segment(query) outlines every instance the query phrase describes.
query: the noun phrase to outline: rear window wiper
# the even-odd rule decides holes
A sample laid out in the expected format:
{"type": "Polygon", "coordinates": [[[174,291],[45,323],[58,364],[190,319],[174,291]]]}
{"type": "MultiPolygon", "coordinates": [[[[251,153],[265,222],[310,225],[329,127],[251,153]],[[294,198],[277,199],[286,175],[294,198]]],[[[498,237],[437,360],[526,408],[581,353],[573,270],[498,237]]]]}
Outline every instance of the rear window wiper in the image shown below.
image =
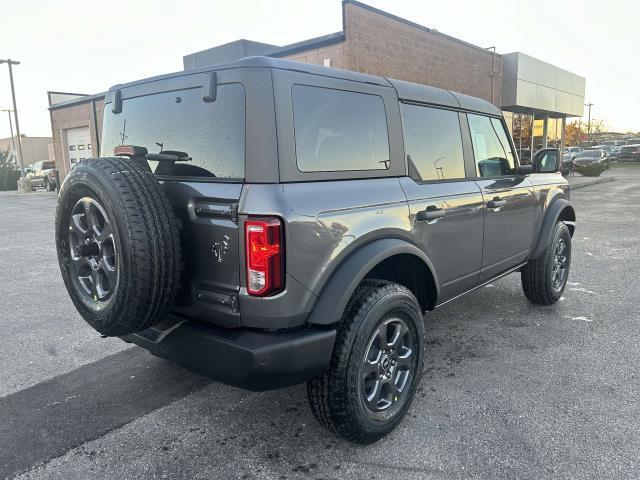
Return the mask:
{"type": "Polygon", "coordinates": [[[146,154],[145,157],[147,160],[156,161],[188,161],[192,160],[188,153],[180,151],[176,151],[166,150],[159,153],[154,153],[146,154]]]}

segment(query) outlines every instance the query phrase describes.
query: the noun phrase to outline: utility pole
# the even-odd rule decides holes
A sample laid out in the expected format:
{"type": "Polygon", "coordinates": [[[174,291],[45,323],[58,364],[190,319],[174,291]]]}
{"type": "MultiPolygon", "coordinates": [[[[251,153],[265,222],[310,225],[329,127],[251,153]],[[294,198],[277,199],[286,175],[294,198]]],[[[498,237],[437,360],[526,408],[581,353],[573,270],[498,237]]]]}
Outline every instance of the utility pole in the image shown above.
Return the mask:
{"type": "Polygon", "coordinates": [[[589,103],[584,105],[588,107],[588,132],[588,146],[591,147],[591,107],[595,104],[589,103]]]}
{"type": "Polygon", "coordinates": [[[17,108],[16,101],[14,84],[12,68],[13,65],[19,65],[21,62],[8,59],[0,59],[0,64],[7,63],[9,68],[10,83],[13,105],[13,109],[15,117],[17,140],[17,147],[18,157],[21,174],[21,178],[25,177],[23,161],[23,155],[21,141],[17,108]]]}
{"type": "Polygon", "coordinates": [[[13,124],[11,116],[11,112],[14,110],[6,109],[1,110],[8,113],[9,122],[10,128],[12,145],[13,155],[16,155],[16,147],[13,130],[13,124]]]}

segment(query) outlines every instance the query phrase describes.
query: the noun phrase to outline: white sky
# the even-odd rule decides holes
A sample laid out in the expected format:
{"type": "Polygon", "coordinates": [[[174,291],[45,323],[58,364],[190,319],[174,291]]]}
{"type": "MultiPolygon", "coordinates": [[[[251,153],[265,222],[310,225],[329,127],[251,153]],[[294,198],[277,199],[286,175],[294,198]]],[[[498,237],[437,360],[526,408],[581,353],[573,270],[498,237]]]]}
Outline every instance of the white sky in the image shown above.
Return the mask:
{"type": "MultiPolygon", "coordinates": [[[[86,93],[102,92],[114,84],[182,69],[183,55],[241,38],[282,45],[341,30],[341,0],[232,0],[130,1],[60,0],[0,0],[0,58],[12,58],[23,62],[14,69],[22,134],[33,136],[51,135],[46,94],[47,90],[86,93]]],[[[420,1],[366,0],[368,4],[483,47],[496,46],[500,53],[521,51],[586,77],[586,102],[594,103],[592,117],[605,120],[615,130],[640,130],[640,2],[633,0],[586,1],[546,0],[525,1],[509,0],[420,1]]],[[[6,63],[0,66],[0,108],[10,108],[11,101],[6,63]]],[[[0,111],[0,138],[10,136],[7,114],[0,111]]]]}

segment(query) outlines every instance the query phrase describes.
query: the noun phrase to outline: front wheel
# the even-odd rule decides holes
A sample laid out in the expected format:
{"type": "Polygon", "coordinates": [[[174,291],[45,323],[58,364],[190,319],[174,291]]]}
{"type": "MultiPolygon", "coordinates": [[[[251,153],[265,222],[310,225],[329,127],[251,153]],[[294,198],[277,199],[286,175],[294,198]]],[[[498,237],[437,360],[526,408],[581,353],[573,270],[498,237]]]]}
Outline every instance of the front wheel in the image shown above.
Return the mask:
{"type": "Polygon", "coordinates": [[[522,268],[521,273],[522,288],[528,300],[536,304],[549,305],[558,301],[562,295],[566,286],[571,260],[571,235],[567,226],[562,222],[557,222],[554,228],[551,241],[541,257],[530,262],[522,268]]]}
{"type": "Polygon", "coordinates": [[[364,444],[375,442],[393,430],[403,418],[411,404],[422,373],[424,342],[424,327],[421,309],[414,295],[405,287],[391,282],[376,280],[366,280],[358,288],[351,299],[341,320],[330,366],[325,372],[307,383],[309,402],[316,419],[328,429],[349,440],[364,444]]]}

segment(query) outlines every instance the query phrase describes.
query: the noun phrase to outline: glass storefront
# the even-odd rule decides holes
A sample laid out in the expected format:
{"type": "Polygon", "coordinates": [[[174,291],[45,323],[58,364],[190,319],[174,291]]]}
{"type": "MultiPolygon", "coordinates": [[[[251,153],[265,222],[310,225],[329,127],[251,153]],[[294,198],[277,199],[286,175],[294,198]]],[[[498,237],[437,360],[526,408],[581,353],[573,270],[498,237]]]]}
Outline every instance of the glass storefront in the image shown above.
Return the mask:
{"type": "MultiPolygon", "coordinates": [[[[532,115],[528,114],[503,111],[503,115],[513,139],[521,164],[530,164],[531,158],[532,144],[534,152],[544,147],[544,118],[536,118],[532,115]]],[[[548,118],[547,123],[547,146],[550,147],[560,148],[562,136],[562,118],[548,118]]]]}

